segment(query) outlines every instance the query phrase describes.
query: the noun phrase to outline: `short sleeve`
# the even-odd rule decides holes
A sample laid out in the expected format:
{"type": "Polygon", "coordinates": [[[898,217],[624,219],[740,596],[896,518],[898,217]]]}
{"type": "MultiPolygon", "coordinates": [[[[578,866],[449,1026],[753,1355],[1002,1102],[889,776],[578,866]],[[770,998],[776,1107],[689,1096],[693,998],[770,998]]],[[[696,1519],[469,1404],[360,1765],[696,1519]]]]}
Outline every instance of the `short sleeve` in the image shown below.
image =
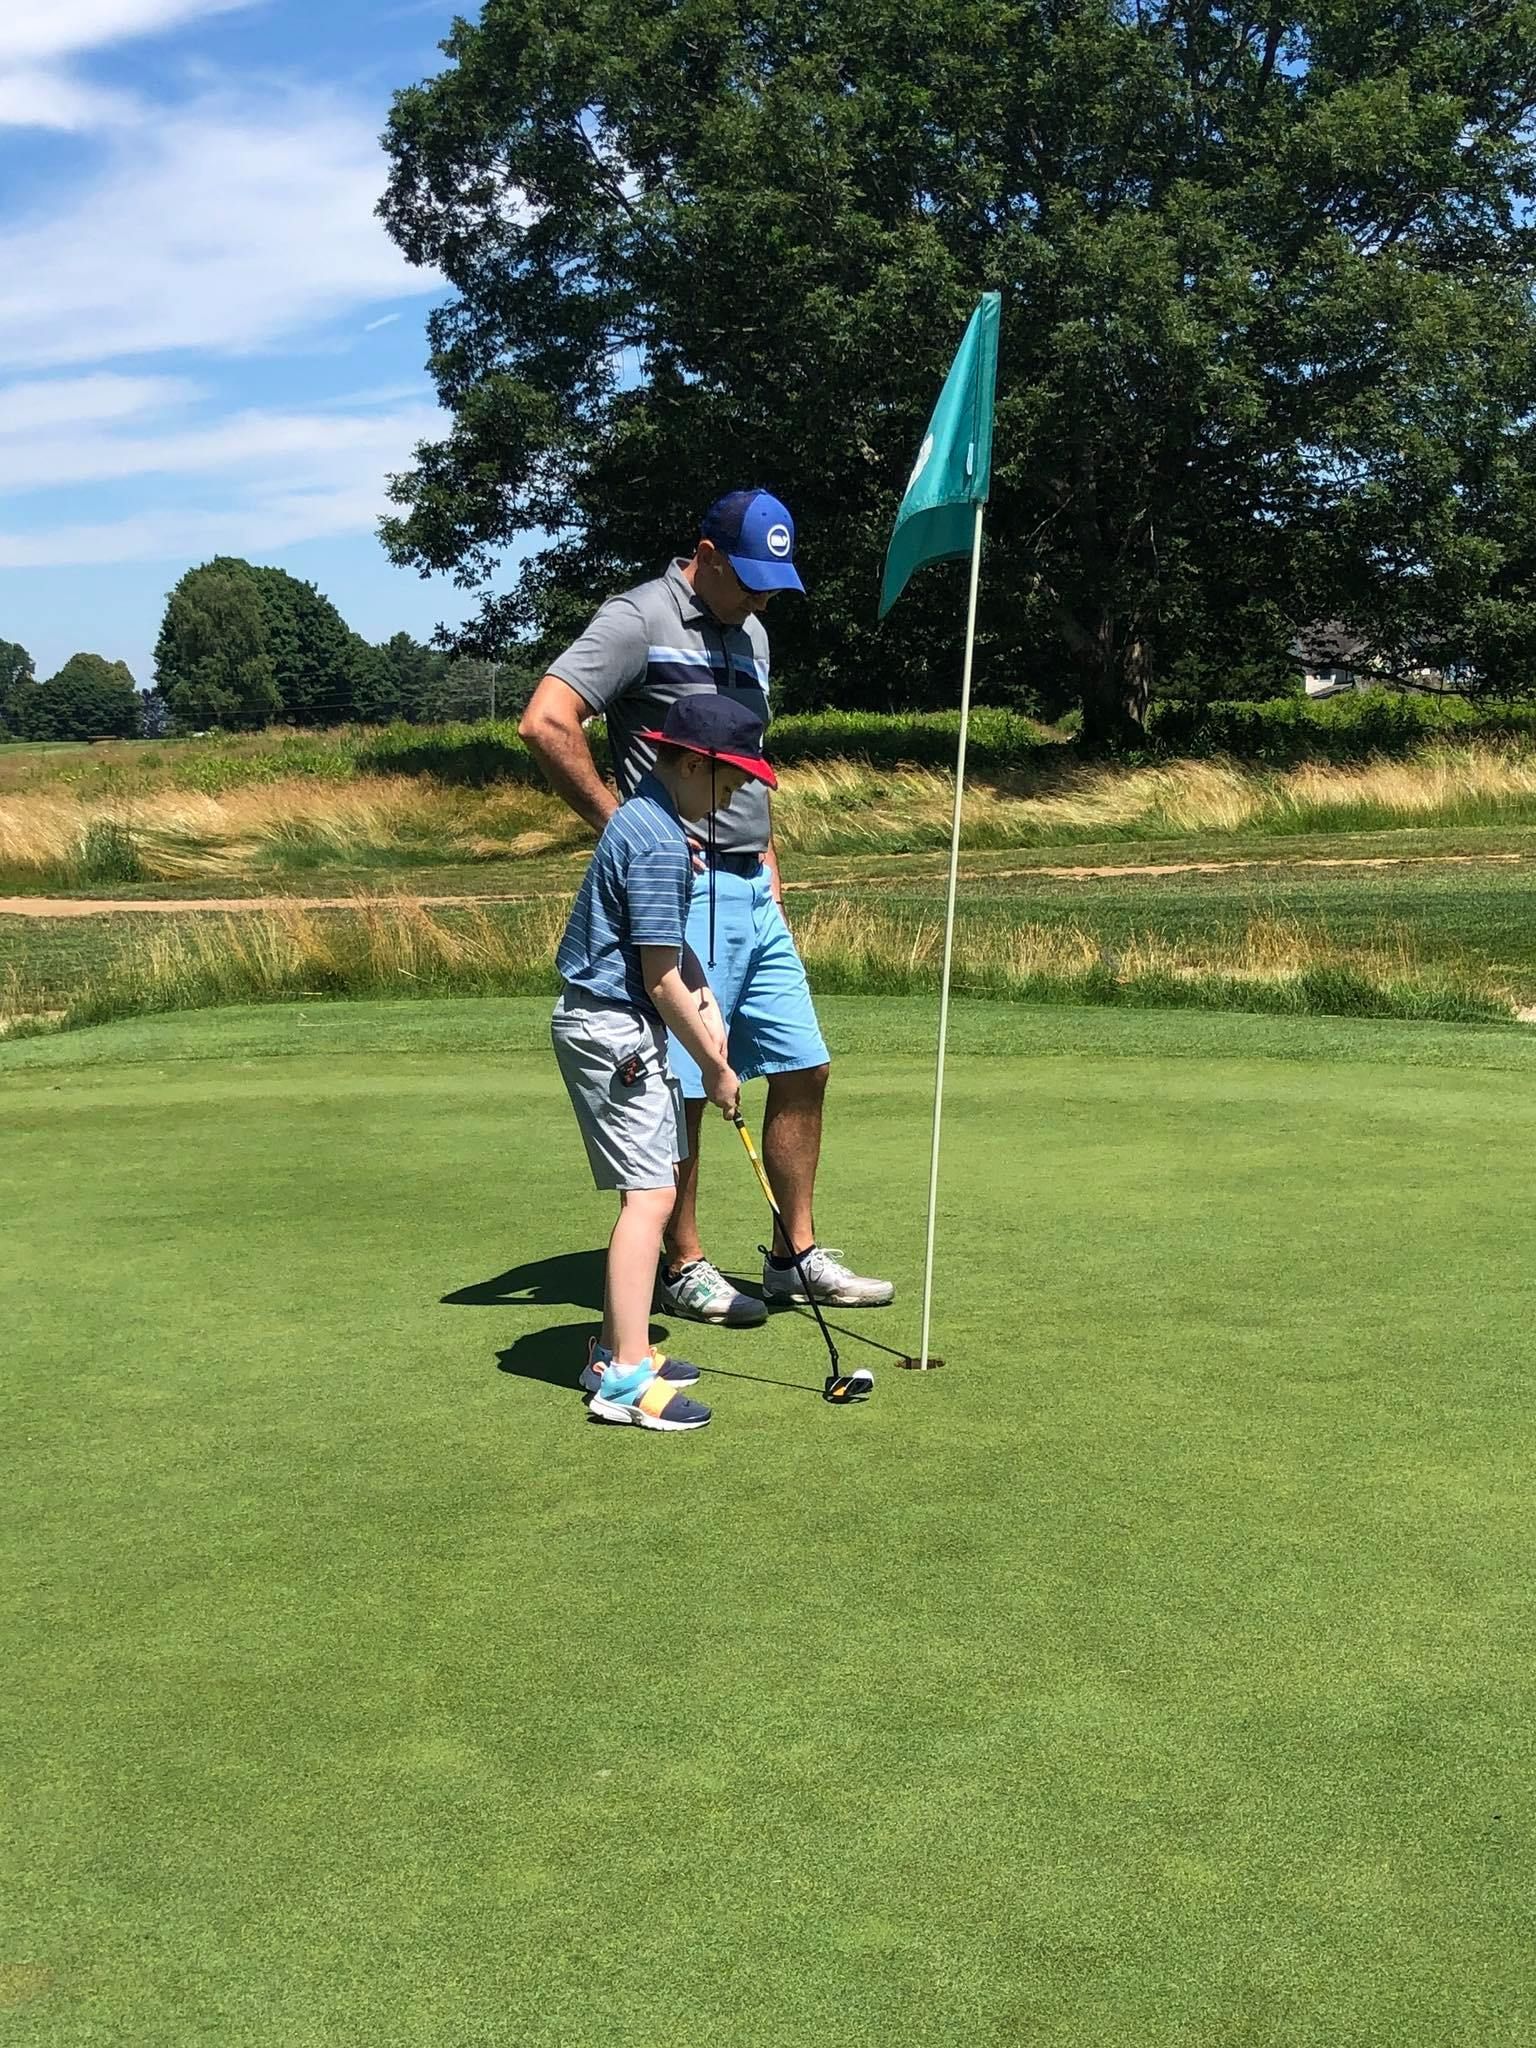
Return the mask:
{"type": "Polygon", "coordinates": [[[549,665],[547,671],[570,686],[594,711],[601,711],[646,675],[649,647],[648,634],[639,610],[630,597],[622,596],[605,601],[582,636],[549,665]]]}
{"type": "Polygon", "coordinates": [[[685,841],[670,839],[664,844],[635,851],[629,863],[625,881],[630,941],[634,946],[674,947],[680,951],[685,939],[692,876],[691,857],[685,841]]]}

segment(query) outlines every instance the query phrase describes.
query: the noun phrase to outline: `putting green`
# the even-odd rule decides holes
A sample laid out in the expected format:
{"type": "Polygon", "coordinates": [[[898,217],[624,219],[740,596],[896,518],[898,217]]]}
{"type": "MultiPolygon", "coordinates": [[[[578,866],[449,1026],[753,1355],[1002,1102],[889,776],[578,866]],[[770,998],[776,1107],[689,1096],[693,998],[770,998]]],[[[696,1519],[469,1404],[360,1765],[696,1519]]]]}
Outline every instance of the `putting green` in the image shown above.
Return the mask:
{"type": "MultiPolygon", "coordinates": [[[[716,1425],[680,1441],[590,1425],[570,1384],[596,1301],[608,1206],[587,1187],[535,1003],[219,1012],[0,1047],[6,1634],[4,2035],[21,2044],[342,2044],[952,2044],[1485,2044],[1524,2041],[1533,1968],[1530,1883],[1536,1695],[1529,1388],[1536,1044],[1515,1031],[969,1007],[958,1016],[948,1126],[936,1375],[884,1374],[868,1408],[825,1408],[815,1326],[783,1316],[758,1333],[673,1332],[702,1366],[716,1425]]],[[[928,1110],[927,1007],[827,1004],[840,1063],[823,1187],[825,1234],[900,1284],[896,1310],[837,1323],[902,1351],[915,1347],[928,1110]]],[[[716,1257],[750,1274],[764,1218],[745,1160],[721,1128],[708,1131],[706,1210],[716,1257]]]]}

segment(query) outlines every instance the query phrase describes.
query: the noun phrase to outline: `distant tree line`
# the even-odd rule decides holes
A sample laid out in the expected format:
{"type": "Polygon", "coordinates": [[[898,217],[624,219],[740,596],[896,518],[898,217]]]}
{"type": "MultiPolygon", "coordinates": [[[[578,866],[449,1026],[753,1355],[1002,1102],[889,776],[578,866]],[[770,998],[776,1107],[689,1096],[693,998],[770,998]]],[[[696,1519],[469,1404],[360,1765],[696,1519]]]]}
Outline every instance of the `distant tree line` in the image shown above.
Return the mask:
{"type": "Polygon", "coordinates": [[[125,663],[78,652],[51,679],[38,680],[32,655],[20,644],[0,638],[0,739],[36,741],[147,737],[212,729],[251,730],[278,723],[313,728],[350,723],[383,724],[402,719],[420,724],[518,714],[535,680],[525,665],[450,656],[402,632],[373,645],[349,627],[334,604],[310,582],[233,557],[221,557],[186,572],[169,595],[155,651],[155,685],[141,692],[125,663]]]}
{"type": "Polygon", "coordinates": [[[335,605],[310,582],[233,557],[220,557],[187,572],[171,592],[155,651],[156,685],[176,729],[254,729],[277,723],[315,728],[351,722],[382,724],[399,719],[420,723],[514,713],[525,703],[533,678],[515,665],[453,658],[401,632],[375,646],[348,627],[335,605]]]}
{"type": "Polygon", "coordinates": [[[85,738],[138,737],[142,730],[142,700],[127,664],[85,651],[74,654],[53,677],[39,682],[30,652],[18,643],[0,639],[0,738],[36,741],[85,738]]]}

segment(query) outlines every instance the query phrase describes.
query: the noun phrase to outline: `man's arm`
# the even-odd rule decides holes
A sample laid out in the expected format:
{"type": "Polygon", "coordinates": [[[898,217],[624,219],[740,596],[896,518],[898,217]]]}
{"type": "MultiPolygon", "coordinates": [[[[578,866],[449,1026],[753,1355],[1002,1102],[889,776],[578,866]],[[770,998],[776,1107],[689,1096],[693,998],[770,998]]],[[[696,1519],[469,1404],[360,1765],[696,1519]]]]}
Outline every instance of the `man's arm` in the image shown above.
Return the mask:
{"type": "Polygon", "coordinates": [[[520,721],[518,731],[554,791],[598,834],[619,805],[616,795],[598,773],[584,728],[585,720],[594,714],[581,696],[560,678],[547,673],[540,681],[520,721]]]}

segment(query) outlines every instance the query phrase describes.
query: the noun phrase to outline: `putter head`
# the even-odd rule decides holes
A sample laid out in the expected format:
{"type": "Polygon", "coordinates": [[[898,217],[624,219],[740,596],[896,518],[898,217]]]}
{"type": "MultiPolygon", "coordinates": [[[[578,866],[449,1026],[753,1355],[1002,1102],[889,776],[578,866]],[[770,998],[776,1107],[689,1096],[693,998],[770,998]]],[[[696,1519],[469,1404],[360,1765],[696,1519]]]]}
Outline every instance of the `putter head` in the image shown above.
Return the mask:
{"type": "Polygon", "coordinates": [[[944,1366],[945,1361],[942,1357],[930,1354],[925,1364],[921,1356],[901,1356],[896,1359],[897,1368],[916,1371],[937,1369],[944,1366]]]}
{"type": "Polygon", "coordinates": [[[824,1400],[834,1405],[848,1405],[868,1400],[874,1390],[874,1375],[867,1367],[860,1367],[849,1373],[837,1372],[828,1375],[823,1392],[824,1400]]]}

